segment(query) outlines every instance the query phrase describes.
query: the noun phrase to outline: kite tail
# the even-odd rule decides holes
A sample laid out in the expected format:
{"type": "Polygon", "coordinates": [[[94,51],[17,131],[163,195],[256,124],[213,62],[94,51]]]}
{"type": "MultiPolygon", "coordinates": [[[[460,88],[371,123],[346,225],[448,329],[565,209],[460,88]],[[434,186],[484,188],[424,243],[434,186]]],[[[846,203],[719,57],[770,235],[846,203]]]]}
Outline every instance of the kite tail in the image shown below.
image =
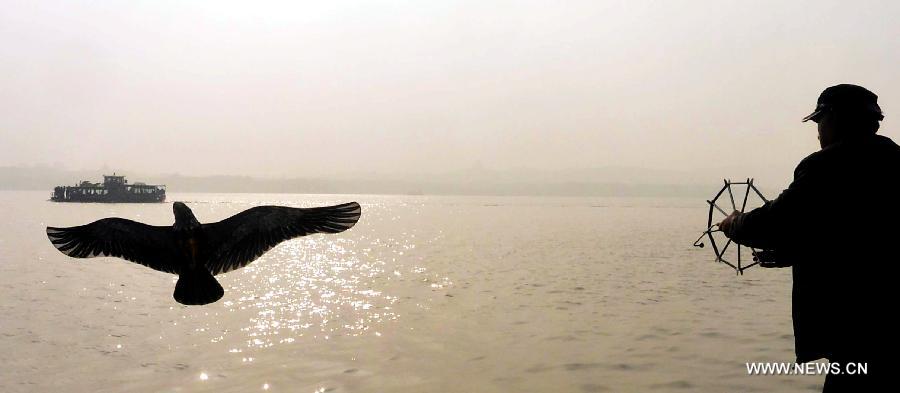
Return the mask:
{"type": "Polygon", "coordinates": [[[176,301],[182,304],[189,305],[203,305],[215,302],[223,296],[224,292],[222,287],[208,270],[204,268],[183,271],[179,276],[173,296],[176,301]]]}

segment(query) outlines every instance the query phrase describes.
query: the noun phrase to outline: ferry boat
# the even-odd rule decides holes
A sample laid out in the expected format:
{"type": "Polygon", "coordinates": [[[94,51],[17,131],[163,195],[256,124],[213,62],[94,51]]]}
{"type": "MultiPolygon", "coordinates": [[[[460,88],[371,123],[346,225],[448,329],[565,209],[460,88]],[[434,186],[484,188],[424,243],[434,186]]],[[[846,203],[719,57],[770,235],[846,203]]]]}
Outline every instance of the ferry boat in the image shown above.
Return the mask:
{"type": "Polygon", "coordinates": [[[125,177],[114,173],[113,175],[104,175],[103,183],[93,183],[86,181],[82,181],[76,186],[58,186],[54,188],[50,200],[56,202],[90,202],[113,203],[151,203],[164,202],[166,197],[166,190],[165,185],[150,185],[139,182],[129,184],[125,177]]]}

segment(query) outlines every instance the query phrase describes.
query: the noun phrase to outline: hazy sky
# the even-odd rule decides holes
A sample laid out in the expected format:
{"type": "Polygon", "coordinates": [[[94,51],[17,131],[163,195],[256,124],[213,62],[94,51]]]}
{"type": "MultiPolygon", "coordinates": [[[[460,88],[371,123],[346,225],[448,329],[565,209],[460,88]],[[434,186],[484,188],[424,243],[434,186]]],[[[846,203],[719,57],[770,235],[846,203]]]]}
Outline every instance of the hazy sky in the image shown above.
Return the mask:
{"type": "Polygon", "coordinates": [[[843,82],[862,84],[877,93],[887,116],[881,133],[895,138],[900,107],[900,22],[900,2],[892,1],[443,1],[252,1],[0,1],[0,166],[58,163],[71,169],[122,168],[153,173],[307,176],[363,172],[441,172],[481,165],[493,169],[625,166],[686,170],[712,165],[739,167],[749,176],[788,176],[797,161],[817,148],[814,124],[801,122],[824,87],[843,82]]]}

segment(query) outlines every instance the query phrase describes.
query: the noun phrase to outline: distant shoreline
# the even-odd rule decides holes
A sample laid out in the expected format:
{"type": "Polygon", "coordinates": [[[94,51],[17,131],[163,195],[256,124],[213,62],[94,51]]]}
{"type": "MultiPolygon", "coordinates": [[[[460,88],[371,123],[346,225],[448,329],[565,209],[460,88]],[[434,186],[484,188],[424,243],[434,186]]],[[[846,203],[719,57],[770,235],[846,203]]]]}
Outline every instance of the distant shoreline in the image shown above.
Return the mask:
{"type": "MultiPolygon", "coordinates": [[[[487,197],[600,197],[645,198],[694,198],[703,197],[702,192],[687,192],[683,194],[667,193],[596,193],[592,194],[588,193],[581,194],[567,193],[464,193],[419,193],[383,192],[366,192],[362,191],[334,192],[300,191],[274,191],[256,190],[239,191],[217,190],[213,191],[203,190],[170,190],[169,194],[176,194],[182,193],[191,194],[273,194],[296,195],[372,195],[395,196],[423,197],[432,196],[487,197]]],[[[50,193],[53,189],[13,188],[0,187],[0,192],[45,192],[50,193]]]]}
{"type": "MultiPolygon", "coordinates": [[[[418,195],[481,196],[664,197],[706,197],[716,185],[658,181],[667,175],[650,170],[606,168],[602,169],[565,172],[524,172],[466,171],[441,175],[411,175],[404,178],[395,175],[345,176],[334,179],[310,178],[258,178],[246,176],[210,176],[154,175],[124,172],[130,182],[143,182],[149,184],[165,184],[169,193],[191,192],[212,193],[341,194],[418,195]],[[621,180],[634,177],[633,181],[621,180]],[[605,181],[608,177],[616,180],[605,181]]],[[[102,179],[103,171],[74,171],[45,167],[24,168],[14,167],[0,167],[0,190],[42,191],[51,192],[54,186],[73,185],[82,180],[95,181],[102,179]]]]}

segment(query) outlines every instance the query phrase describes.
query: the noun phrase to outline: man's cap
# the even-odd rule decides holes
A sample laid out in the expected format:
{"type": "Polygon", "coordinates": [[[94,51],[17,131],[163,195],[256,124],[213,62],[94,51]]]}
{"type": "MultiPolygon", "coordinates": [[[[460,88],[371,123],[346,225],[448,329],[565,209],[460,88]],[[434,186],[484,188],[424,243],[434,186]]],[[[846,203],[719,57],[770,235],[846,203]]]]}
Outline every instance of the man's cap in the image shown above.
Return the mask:
{"type": "Polygon", "coordinates": [[[884,117],[880,107],[877,103],[877,95],[866,89],[860,86],[849,84],[839,84],[825,89],[819,96],[815,110],[809,115],[802,119],[803,123],[809,120],[817,121],[823,113],[834,110],[842,112],[848,112],[863,116],[868,116],[876,120],[882,120],[884,117]]]}

